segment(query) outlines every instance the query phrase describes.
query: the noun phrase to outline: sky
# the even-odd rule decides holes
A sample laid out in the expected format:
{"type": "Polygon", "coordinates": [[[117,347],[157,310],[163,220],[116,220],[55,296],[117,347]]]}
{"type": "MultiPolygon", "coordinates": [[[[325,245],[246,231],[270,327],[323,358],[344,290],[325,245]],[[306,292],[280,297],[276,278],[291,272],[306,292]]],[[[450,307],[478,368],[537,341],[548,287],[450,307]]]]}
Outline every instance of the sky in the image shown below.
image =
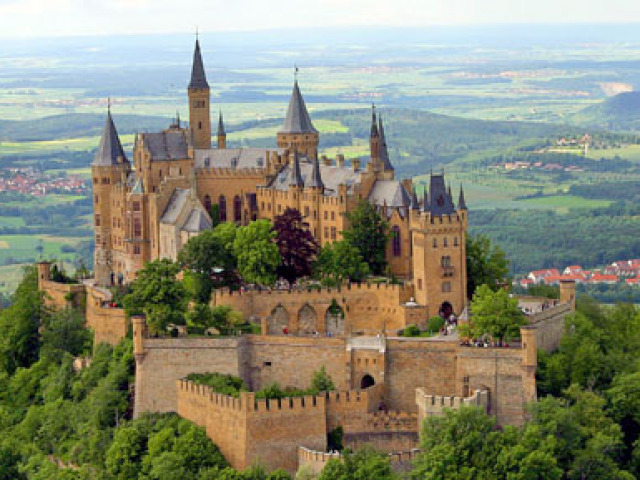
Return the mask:
{"type": "Polygon", "coordinates": [[[544,23],[640,23],[640,0],[305,0],[14,0],[0,0],[0,37],[30,37],[194,32],[196,28],[203,32],[255,30],[298,27],[393,26],[400,27],[426,27],[434,25],[478,25],[544,23]]]}

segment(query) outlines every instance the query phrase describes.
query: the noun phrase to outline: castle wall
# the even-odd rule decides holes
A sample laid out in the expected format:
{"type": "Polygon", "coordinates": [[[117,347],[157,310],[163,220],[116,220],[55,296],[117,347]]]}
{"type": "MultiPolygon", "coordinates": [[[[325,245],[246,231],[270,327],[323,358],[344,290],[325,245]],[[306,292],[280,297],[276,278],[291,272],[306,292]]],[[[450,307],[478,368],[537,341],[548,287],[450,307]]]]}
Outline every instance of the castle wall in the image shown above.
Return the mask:
{"type": "Polygon", "coordinates": [[[113,345],[118,344],[128,333],[131,323],[122,308],[102,307],[105,297],[102,291],[87,286],[87,296],[85,316],[88,328],[91,328],[94,334],[94,346],[104,342],[113,345]]]}
{"type": "MultiPolygon", "coordinates": [[[[333,459],[339,460],[343,457],[339,452],[329,453],[314,450],[301,446],[298,449],[298,462],[300,467],[304,466],[308,466],[314,474],[318,475],[329,461],[333,459]]],[[[395,472],[407,472],[412,466],[412,462],[416,459],[420,452],[420,450],[414,448],[403,451],[397,451],[389,454],[389,459],[395,472]]]]}
{"type": "Polygon", "coordinates": [[[240,336],[235,338],[147,338],[143,340],[143,352],[133,349],[136,356],[136,398],[134,414],[136,417],[145,412],[175,412],[178,408],[178,398],[175,386],[177,381],[191,373],[217,372],[242,377],[246,382],[248,376],[242,360],[246,354],[245,348],[246,340],[240,336]]]}
{"type": "Polygon", "coordinates": [[[574,310],[573,303],[564,303],[548,309],[528,317],[529,323],[535,330],[536,347],[542,349],[549,353],[557,349],[563,334],[565,324],[564,320],[566,315],[573,313],[574,310]]]}
{"type": "Polygon", "coordinates": [[[325,398],[321,396],[311,396],[266,400],[255,400],[255,394],[243,392],[236,398],[215,393],[208,387],[181,380],[177,385],[178,395],[178,413],[197,424],[205,427],[208,435],[218,446],[233,468],[243,469],[258,462],[268,469],[284,468],[291,472],[296,472],[298,460],[297,455],[298,446],[302,444],[309,445],[312,449],[325,450],[326,443],[325,398]]]}
{"type": "Polygon", "coordinates": [[[418,388],[415,392],[416,405],[418,406],[418,425],[421,427],[425,419],[431,416],[439,416],[443,415],[446,409],[456,410],[463,406],[474,406],[482,408],[486,411],[489,406],[489,395],[487,391],[476,390],[470,397],[448,396],[443,396],[433,395],[423,388],[418,388]]]}
{"type": "MultiPolygon", "coordinates": [[[[396,332],[411,323],[423,323],[427,320],[426,309],[418,307],[407,307],[403,304],[413,296],[413,287],[409,285],[367,284],[348,284],[338,289],[304,290],[231,292],[224,290],[215,291],[212,297],[212,305],[228,305],[239,311],[247,318],[255,316],[267,320],[267,327],[273,319],[275,310],[281,306],[286,312],[288,330],[292,333],[298,332],[299,319],[301,310],[308,305],[315,310],[317,321],[316,331],[323,333],[328,331],[326,321],[327,311],[334,299],[343,310],[345,319],[344,333],[376,334],[382,332],[396,332]]],[[[282,334],[281,321],[276,328],[268,328],[267,331],[282,334]]]]}

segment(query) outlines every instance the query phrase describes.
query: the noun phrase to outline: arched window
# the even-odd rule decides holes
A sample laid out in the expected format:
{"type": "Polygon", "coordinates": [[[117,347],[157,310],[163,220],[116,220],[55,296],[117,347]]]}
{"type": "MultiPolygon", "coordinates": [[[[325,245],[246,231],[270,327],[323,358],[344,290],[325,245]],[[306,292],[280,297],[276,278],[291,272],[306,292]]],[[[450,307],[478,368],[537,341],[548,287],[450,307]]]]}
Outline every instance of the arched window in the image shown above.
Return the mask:
{"type": "Polygon", "coordinates": [[[226,200],[225,196],[221,195],[219,198],[218,202],[219,214],[219,220],[222,222],[227,221],[227,211],[226,200]]]}
{"type": "Polygon", "coordinates": [[[204,206],[207,212],[210,212],[212,204],[211,203],[211,199],[210,195],[206,194],[204,198],[204,206]]]}
{"type": "Polygon", "coordinates": [[[241,199],[239,195],[234,196],[234,221],[237,222],[241,222],[242,220],[242,204],[241,199]]]}
{"type": "Polygon", "coordinates": [[[397,257],[402,255],[401,254],[401,234],[400,229],[397,225],[392,228],[393,236],[392,241],[393,255],[397,257]]]}

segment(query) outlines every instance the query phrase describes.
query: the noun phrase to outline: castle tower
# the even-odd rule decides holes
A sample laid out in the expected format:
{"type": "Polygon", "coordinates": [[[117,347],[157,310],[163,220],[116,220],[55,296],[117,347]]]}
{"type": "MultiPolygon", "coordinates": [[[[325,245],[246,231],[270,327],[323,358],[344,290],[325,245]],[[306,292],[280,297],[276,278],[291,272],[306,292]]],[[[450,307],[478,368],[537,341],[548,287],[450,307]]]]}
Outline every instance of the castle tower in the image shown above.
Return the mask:
{"type": "Polygon", "coordinates": [[[219,117],[217,133],[217,143],[218,149],[226,149],[226,134],[224,126],[222,113],[220,110],[219,117]]]}
{"type": "Polygon", "coordinates": [[[374,104],[372,106],[372,119],[371,126],[369,144],[370,142],[370,154],[371,164],[374,170],[379,170],[380,150],[380,138],[376,116],[376,108],[374,104]]]}
{"type": "Polygon", "coordinates": [[[416,301],[423,305],[429,305],[429,316],[441,313],[447,316],[454,312],[458,316],[467,305],[466,254],[467,212],[463,193],[461,197],[462,203],[456,208],[446,187],[443,174],[437,175],[432,174],[428,194],[426,193],[422,210],[411,209],[410,218],[410,227],[413,240],[413,277],[416,301]]]}
{"type": "Polygon", "coordinates": [[[211,143],[210,98],[210,90],[205,73],[198,39],[196,39],[191,78],[188,88],[189,106],[190,121],[189,123],[192,145],[194,149],[211,149],[211,143]]]}
{"type": "Polygon", "coordinates": [[[382,118],[382,115],[379,115],[379,123],[378,127],[379,139],[379,158],[381,166],[382,171],[386,173],[385,179],[394,179],[394,168],[390,161],[386,139],[384,129],[382,118]]]}
{"type": "Polygon", "coordinates": [[[95,238],[94,261],[94,273],[96,281],[102,285],[109,285],[114,283],[114,271],[112,263],[111,238],[111,223],[112,213],[111,209],[112,197],[115,187],[130,170],[131,166],[125,154],[114,124],[109,107],[101,141],[91,166],[93,182],[93,205],[95,238]]]}
{"type": "Polygon", "coordinates": [[[318,132],[314,127],[310,118],[296,78],[294,82],[294,87],[291,96],[286,116],[282,128],[277,134],[277,141],[278,147],[291,150],[296,150],[301,154],[313,159],[316,154],[319,141],[319,136],[318,132]]]}

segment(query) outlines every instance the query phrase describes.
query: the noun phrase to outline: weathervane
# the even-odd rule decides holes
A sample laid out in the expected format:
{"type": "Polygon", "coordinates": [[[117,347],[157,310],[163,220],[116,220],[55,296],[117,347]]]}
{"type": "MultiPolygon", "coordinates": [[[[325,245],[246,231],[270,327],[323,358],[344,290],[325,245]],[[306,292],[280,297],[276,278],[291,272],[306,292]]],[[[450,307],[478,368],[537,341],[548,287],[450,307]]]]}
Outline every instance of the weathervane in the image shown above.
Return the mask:
{"type": "Polygon", "coordinates": [[[294,80],[296,83],[298,79],[298,75],[299,69],[297,65],[298,64],[294,64],[294,80]]]}

